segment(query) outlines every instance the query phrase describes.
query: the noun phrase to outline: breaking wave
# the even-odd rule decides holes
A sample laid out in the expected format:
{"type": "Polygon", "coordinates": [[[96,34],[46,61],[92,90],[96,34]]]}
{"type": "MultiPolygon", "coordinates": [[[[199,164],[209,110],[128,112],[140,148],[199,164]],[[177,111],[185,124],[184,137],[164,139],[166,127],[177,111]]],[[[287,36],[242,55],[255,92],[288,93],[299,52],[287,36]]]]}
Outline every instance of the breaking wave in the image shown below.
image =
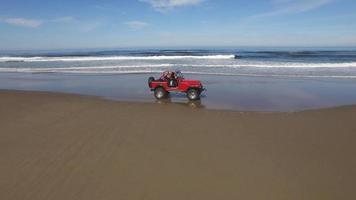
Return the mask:
{"type": "Polygon", "coordinates": [[[148,51],[144,50],[135,50],[131,51],[104,51],[95,52],[39,53],[33,52],[30,54],[0,54],[0,72],[18,73],[59,73],[94,74],[121,74],[144,73],[159,73],[166,70],[180,70],[185,73],[197,74],[220,75],[230,75],[292,77],[308,77],[355,78],[356,74],[356,51],[247,51],[225,50],[152,50],[148,51]]]}
{"type": "Polygon", "coordinates": [[[230,64],[221,65],[217,64],[191,64],[187,65],[181,64],[152,64],[130,65],[108,66],[97,66],[61,67],[1,67],[0,72],[64,72],[76,72],[95,71],[99,73],[105,70],[115,70],[117,71],[125,69],[135,69],[139,68],[146,69],[152,69],[156,68],[161,70],[165,68],[177,68],[175,69],[184,68],[198,68],[202,69],[207,68],[261,68],[282,68],[280,69],[289,68],[351,68],[356,68],[356,62],[340,63],[294,63],[262,62],[250,62],[252,63],[230,64]]]}
{"type": "Polygon", "coordinates": [[[193,59],[197,59],[201,60],[212,59],[218,60],[227,59],[235,59],[236,55],[210,55],[196,56],[190,55],[192,56],[76,56],[70,57],[72,56],[64,57],[14,57],[8,56],[0,57],[0,62],[62,62],[72,62],[95,61],[101,61],[132,60],[172,60],[193,59]]]}

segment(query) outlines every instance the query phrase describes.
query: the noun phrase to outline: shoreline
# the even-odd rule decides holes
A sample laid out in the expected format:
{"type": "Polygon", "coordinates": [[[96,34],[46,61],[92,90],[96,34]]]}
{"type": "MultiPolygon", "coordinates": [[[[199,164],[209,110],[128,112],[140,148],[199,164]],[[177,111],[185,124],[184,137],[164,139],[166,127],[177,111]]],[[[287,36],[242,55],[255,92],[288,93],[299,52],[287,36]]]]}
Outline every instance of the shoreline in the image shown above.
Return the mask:
{"type": "Polygon", "coordinates": [[[172,102],[170,98],[162,100],[158,100],[155,102],[146,101],[124,100],[113,99],[100,96],[64,92],[50,91],[23,90],[9,89],[0,89],[0,93],[16,94],[33,95],[56,95],[71,96],[79,98],[90,99],[115,103],[122,104],[130,104],[158,106],[165,106],[184,107],[190,110],[202,110],[214,112],[228,112],[235,113],[266,114],[290,114],[297,113],[314,112],[321,111],[353,108],[356,107],[356,104],[344,105],[330,107],[320,108],[315,108],[302,110],[290,111],[259,111],[239,110],[227,109],[209,108],[199,105],[202,103],[199,101],[188,101],[188,103],[176,102],[172,102]]]}
{"type": "Polygon", "coordinates": [[[351,106],[290,113],[268,113],[225,111],[202,109],[192,109],[176,105],[159,105],[148,103],[135,103],[111,101],[95,97],[57,93],[5,91],[0,91],[0,195],[0,199],[18,200],[22,199],[39,200],[76,199],[80,200],[115,199],[137,200],[142,199],[233,199],[292,199],[322,199],[327,200],[355,198],[354,188],[356,175],[356,159],[354,155],[356,148],[356,106],[351,106]]]}
{"type": "MultiPolygon", "coordinates": [[[[330,81],[274,78],[232,77],[207,76],[197,75],[187,75],[187,79],[200,79],[207,90],[201,100],[199,106],[209,109],[218,110],[252,111],[265,112],[292,112],[306,110],[335,107],[356,104],[356,93],[350,92],[356,90],[356,85],[354,80],[334,80],[330,81]]],[[[87,76],[72,74],[68,75],[64,74],[22,74],[0,73],[0,89],[13,90],[38,91],[56,92],[103,97],[105,99],[134,102],[148,102],[153,103],[157,102],[152,93],[147,86],[147,81],[148,75],[95,75],[87,76]]],[[[164,101],[167,103],[189,104],[189,102],[184,94],[172,93],[170,98],[164,101]]]]}

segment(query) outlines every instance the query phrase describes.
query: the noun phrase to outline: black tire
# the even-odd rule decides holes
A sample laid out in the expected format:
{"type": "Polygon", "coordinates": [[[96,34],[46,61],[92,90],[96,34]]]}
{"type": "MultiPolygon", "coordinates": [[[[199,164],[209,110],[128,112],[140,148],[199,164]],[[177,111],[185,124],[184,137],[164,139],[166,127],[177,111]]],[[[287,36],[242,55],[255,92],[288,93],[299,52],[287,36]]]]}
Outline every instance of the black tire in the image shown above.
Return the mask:
{"type": "Polygon", "coordinates": [[[148,85],[151,89],[151,83],[156,80],[153,78],[155,77],[149,77],[148,80],[148,85]]]}
{"type": "Polygon", "coordinates": [[[192,101],[199,100],[200,98],[200,90],[195,88],[192,88],[188,90],[187,93],[187,98],[192,101]]]}
{"type": "Polygon", "coordinates": [[[157,87],[156,89],[155,87],[154,94],[155,98],[158,99],[164,99],[168,97],[168,93],[165,89],[161,87],[157,87]]]}

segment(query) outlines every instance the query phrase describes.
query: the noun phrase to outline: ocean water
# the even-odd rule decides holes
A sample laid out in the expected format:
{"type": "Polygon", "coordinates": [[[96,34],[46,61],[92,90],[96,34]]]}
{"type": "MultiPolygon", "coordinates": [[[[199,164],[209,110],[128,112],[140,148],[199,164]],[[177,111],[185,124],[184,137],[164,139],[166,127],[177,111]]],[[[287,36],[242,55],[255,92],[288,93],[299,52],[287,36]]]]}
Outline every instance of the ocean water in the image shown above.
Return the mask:
{"type": "Polygon", "coordinates": [[[59,92],[98,96],[112,100],[158,103],[171,103],[190,106],[194,103],[193,107],[247,111],[296,111],[356,104],[356,49],[324,48],[310,48],[306,49],[286,48],[265,49],[259,48],[230,49],[216,48],[212,49],[180,49],[166,50],[160,49],[100,50],[0,52],[0,89],[59,92]],[[207,90],[203,95],[200,102],[189,102],[184,93],[172,93],[167,101],[157,101],[146,84],[149,76],[159,77],[160,73],[166,70],[181,70],[186,78],[201,80],[207,90]]]}
{"type": "Polygon", "coordinates": [[[215,75],[231,76],[280,77],[315,78],[331,78],[356,79],[356,49],[349,48],[339,49],[334,48],[322,49],[293,49],[289,48],[269,49],[228,49],[190,49],[160,50],[154,49],[142,50],[95,50],[67,51],[0,52],[0,73],[52,73],[61,74],[65,73],[86,74],[138,74],[159,73],[166,70],[179,70],[186,74],[215,75]]]}

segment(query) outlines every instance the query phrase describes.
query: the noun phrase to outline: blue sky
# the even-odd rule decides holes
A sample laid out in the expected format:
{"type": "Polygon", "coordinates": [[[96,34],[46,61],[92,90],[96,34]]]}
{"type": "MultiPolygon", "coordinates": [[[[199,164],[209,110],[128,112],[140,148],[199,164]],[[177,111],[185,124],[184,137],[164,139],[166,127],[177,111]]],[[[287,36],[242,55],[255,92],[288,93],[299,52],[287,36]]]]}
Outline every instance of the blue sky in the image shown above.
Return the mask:
{"type": "Polygon", "coordinates": [[[33,0],[0,0],[0,50],[31,49],[60,49],[83,48],[153,47],[181,47],[226,46],[237,47],[246,46],[260,47],[297,46],[356,46],[356,0],[231,0],[75,0],[53,0],[49,1],[33,0]]]}

